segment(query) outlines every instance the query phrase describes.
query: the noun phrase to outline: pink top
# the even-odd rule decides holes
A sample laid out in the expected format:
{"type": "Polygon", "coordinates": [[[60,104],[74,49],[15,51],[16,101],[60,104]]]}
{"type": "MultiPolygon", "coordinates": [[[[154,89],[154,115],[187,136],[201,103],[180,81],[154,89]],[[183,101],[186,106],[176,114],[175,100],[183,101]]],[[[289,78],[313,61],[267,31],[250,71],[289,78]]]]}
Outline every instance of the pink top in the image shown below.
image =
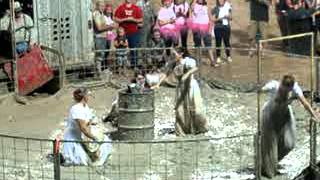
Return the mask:
{"type": "MultiPolygon", "coordinates": [[[[178,34],[177,35],[178,29],[175,24],[176,23],[169,23],[171,24],[167,24],[160,26],[160,31],[161,33],[165,38],[172,37],[176,38],[178,34]]],[[[162,7],[160,9],[158,15],[158,20],[161,21],[166,21],[172,19],[176,19],[176,16],[173,9],[173,6],[168,7],[170,8],[162,7]]]]}
{"type": "MultiPolygon", "coordinates": [[[[166,21],[172,19],[176,19],[176,16],[173,10],[173,8],[169,7],[170,8],[162,7],[161,7],[158,14],[158,20],[161,21],[166,21]]],[[[167,24],[160,26],[160,29],[175,29],[175,25],[173,24],[167,24]]]]}
{"type": "Polygon", "coordinates": [[[209,32],[209,23],[210,23],[208,11],[208,7],[205,5],[201,5],[197,3],[192,7],[192,14],[191,21],[189,25],[193,31],[202,31],[200,32],[205,33],[209,32]]]}
{"type": "Polygon", "coordinates": [[[176,21],[175,25],[176,23],[176,26],[180,27],[185,26],[186,22],[186,15],[188,14],[189,8],[189,4],[186,2],[178,5],[174,5],[173,9],[174,9],[175,14],[178,15],[180,11],[184,16],[177,17],[176,21]]]}
{"type": "Polygon", "coordinates": [[[208,7],[205,5],[201,5],[197,3],[196,3],[193,8],[192,11],[192,22],[198,24],[208,24],[209,22],[209,18],[208,7]]]}

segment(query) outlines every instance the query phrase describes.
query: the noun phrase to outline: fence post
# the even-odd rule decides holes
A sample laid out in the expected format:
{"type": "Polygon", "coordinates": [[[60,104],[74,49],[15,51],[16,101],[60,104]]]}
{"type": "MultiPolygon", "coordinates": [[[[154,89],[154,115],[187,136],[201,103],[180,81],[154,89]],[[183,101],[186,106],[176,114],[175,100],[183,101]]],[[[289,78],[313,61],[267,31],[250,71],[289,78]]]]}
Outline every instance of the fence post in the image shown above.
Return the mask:
{"type": "Polygon", "coordinates": [[[15,29],[15,13],[14,8],[15,0],[10,0],[9,7],[10,5],[10,26],[11,40],[12,54],[13,56],[12,69],[14,84],[14,89],[15,95],[19,95],[19,91],[18,76],[17,68],[18,62],[17,64],[18,59],[16,50],[16,46],[15,29]]]}
{"type": "MultiPolygon", "coordinates": [[[[311,50],[310,54],[311,58],[310,82],[311,80],[310,85],[311,98],[310,102],[311,106],[315,103],[313,103],[314,95],[314,88],[316,88],[316,91],[318,91],[318,84],[316,84],[316,87],[314,87],[314,74],[317,82],[318,80],[317,74],[318,72],[317,65],[314,60],[314,33],[312,33],[311,36],[311,50]],[[316,68],[314,69],[314,66],[316,65],[316,68]],[[314,70],[316,71],[315,75],[314,73],[314,70]]],[[[317,156],[316,158],[317,152],[316,146],[317,142],[317,129],[316,124],[311,118],[310,120],[310,133],[310,164],[312,168],[313,166],[311,165],[316,165],[317,161],[317,156]]]]}
{"type": "Polygon", "coordinates": [[[60,152],[59,154],[60,141],[59,139],[55,139],[53,142],[53,146],[54,160],[53,159],[54,167],[54,178],[55,180],[59,180],[61,179],[60,172],[60,152]]]}
{"type": "Polygon", "coordinates": [[[255,159],[256,157],[255,164],[256,179],[259,180],[261,179],[261,168],[262,164],[261,159],[262,155],[261,152],[262,130],[262,126],[260,112],[260,89],[259,89],[261,86],[261,49],[262,43],[259,39],[257,51],[257,83],[258,87],[257,98],[257,126],[256,143],[256,152],[255,159]]]}

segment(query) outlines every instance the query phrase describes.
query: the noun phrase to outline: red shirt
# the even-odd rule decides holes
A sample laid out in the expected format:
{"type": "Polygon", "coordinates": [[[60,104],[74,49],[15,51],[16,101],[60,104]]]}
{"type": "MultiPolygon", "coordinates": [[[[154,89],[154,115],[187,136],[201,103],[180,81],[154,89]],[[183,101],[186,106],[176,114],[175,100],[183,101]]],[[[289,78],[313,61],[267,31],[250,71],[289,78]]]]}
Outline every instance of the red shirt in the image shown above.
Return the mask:
{"type": "MultiPolygon", "coordinates": [[[[128,8],[126,3],[124,3],[117,8],[115,12],[115,17],[119,19],[123,19],[125,18],[132,17],[135,19],[139,19],[143,18],[143,13],[141,9],[137,6],[133,4],[129,7],[128,8]]],[[[126,33],[126,35],[129,35],[138,32],[138,24],[134,22],[122,22],[124,23],[120,23],[119,26],[123,27],[126,33]]]]}

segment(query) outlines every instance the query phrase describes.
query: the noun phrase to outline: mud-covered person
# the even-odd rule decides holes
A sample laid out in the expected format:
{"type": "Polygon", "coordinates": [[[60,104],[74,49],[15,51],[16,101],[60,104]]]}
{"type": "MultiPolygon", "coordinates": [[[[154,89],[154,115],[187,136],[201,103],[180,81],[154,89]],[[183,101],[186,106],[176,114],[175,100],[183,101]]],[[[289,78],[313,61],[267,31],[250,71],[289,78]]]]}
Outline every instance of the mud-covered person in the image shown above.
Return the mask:
{"type": "MultiPolygon", "coordinates": [[[[14,4],[15,18],[14,17],[15,23],[15,31],[16,47],[16,51],[18,55],[21,55],[25,53],[30,50],[35,43],[35,33],[34,24],[32,18],[28,15],[24,13],[23,14],[23,9],[20,3],[19,2],[15,2],[14,4]]],[[[0,30],[2,31],[6,31],[10,30],[10,14],[7,12],[0,20],[0,30]]]]}
{"type": "Polygon", "coordinates": [[[278,162],[281,160],[294,148],[296,140],[296,123],[294,115],[293,110],[290,104],[295,100],[299,100],[304,107],[310,114],[314,118],[311,118],[319,123],[319,114],[313,109],[304,96],[301,88],[295,80],[295,78],[291,75],[286,75],[282,78],[281,82],[274,80],[271,81],[261,88],[261,92],[269,93],[269,100],[265,104],[263,108],[262,119],[262,171],[263,175],[270,178],[274,177],[277,173],[278,169],[278,162]]]}
{"type": "Polygon", "coordinates": [[[188,134],[195,134],[204,133],[208,131],[208,122],[205,116],[204,109],[203,100],[201,94],[200,88],[198,82],[193,75],[198,71],[197,63],[195,59],[191,57],[185,48],[180,48],[175,51],[176,56],[176,60],[168,65],[167,68],[166,74],[160,79],[159,83],[151,87],[153,89],[158,89],[161,84],[170,74],[174,74],[178,80],[178,84],[176,88],[176,100],[174,109],[176,114],[175,131],[177,136],[184,136],[188,134]]]}

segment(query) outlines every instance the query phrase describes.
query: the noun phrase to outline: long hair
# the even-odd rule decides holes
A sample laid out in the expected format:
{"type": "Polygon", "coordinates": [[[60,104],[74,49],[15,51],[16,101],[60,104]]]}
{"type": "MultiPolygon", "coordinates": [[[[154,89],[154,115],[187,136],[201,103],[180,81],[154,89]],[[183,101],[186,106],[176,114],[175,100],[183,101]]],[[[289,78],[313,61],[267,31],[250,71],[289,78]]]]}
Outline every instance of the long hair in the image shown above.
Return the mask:
{"type": "Polygon", "coordinates": [[[286,102],[288,99],[289,93],[292,89],[294,85],[295,81],[295,78],[291,75],[286,75],[282,78],[280,86],[278,90],[278,93],[276,97],[276,102],[281,103],[286,102]]]}

